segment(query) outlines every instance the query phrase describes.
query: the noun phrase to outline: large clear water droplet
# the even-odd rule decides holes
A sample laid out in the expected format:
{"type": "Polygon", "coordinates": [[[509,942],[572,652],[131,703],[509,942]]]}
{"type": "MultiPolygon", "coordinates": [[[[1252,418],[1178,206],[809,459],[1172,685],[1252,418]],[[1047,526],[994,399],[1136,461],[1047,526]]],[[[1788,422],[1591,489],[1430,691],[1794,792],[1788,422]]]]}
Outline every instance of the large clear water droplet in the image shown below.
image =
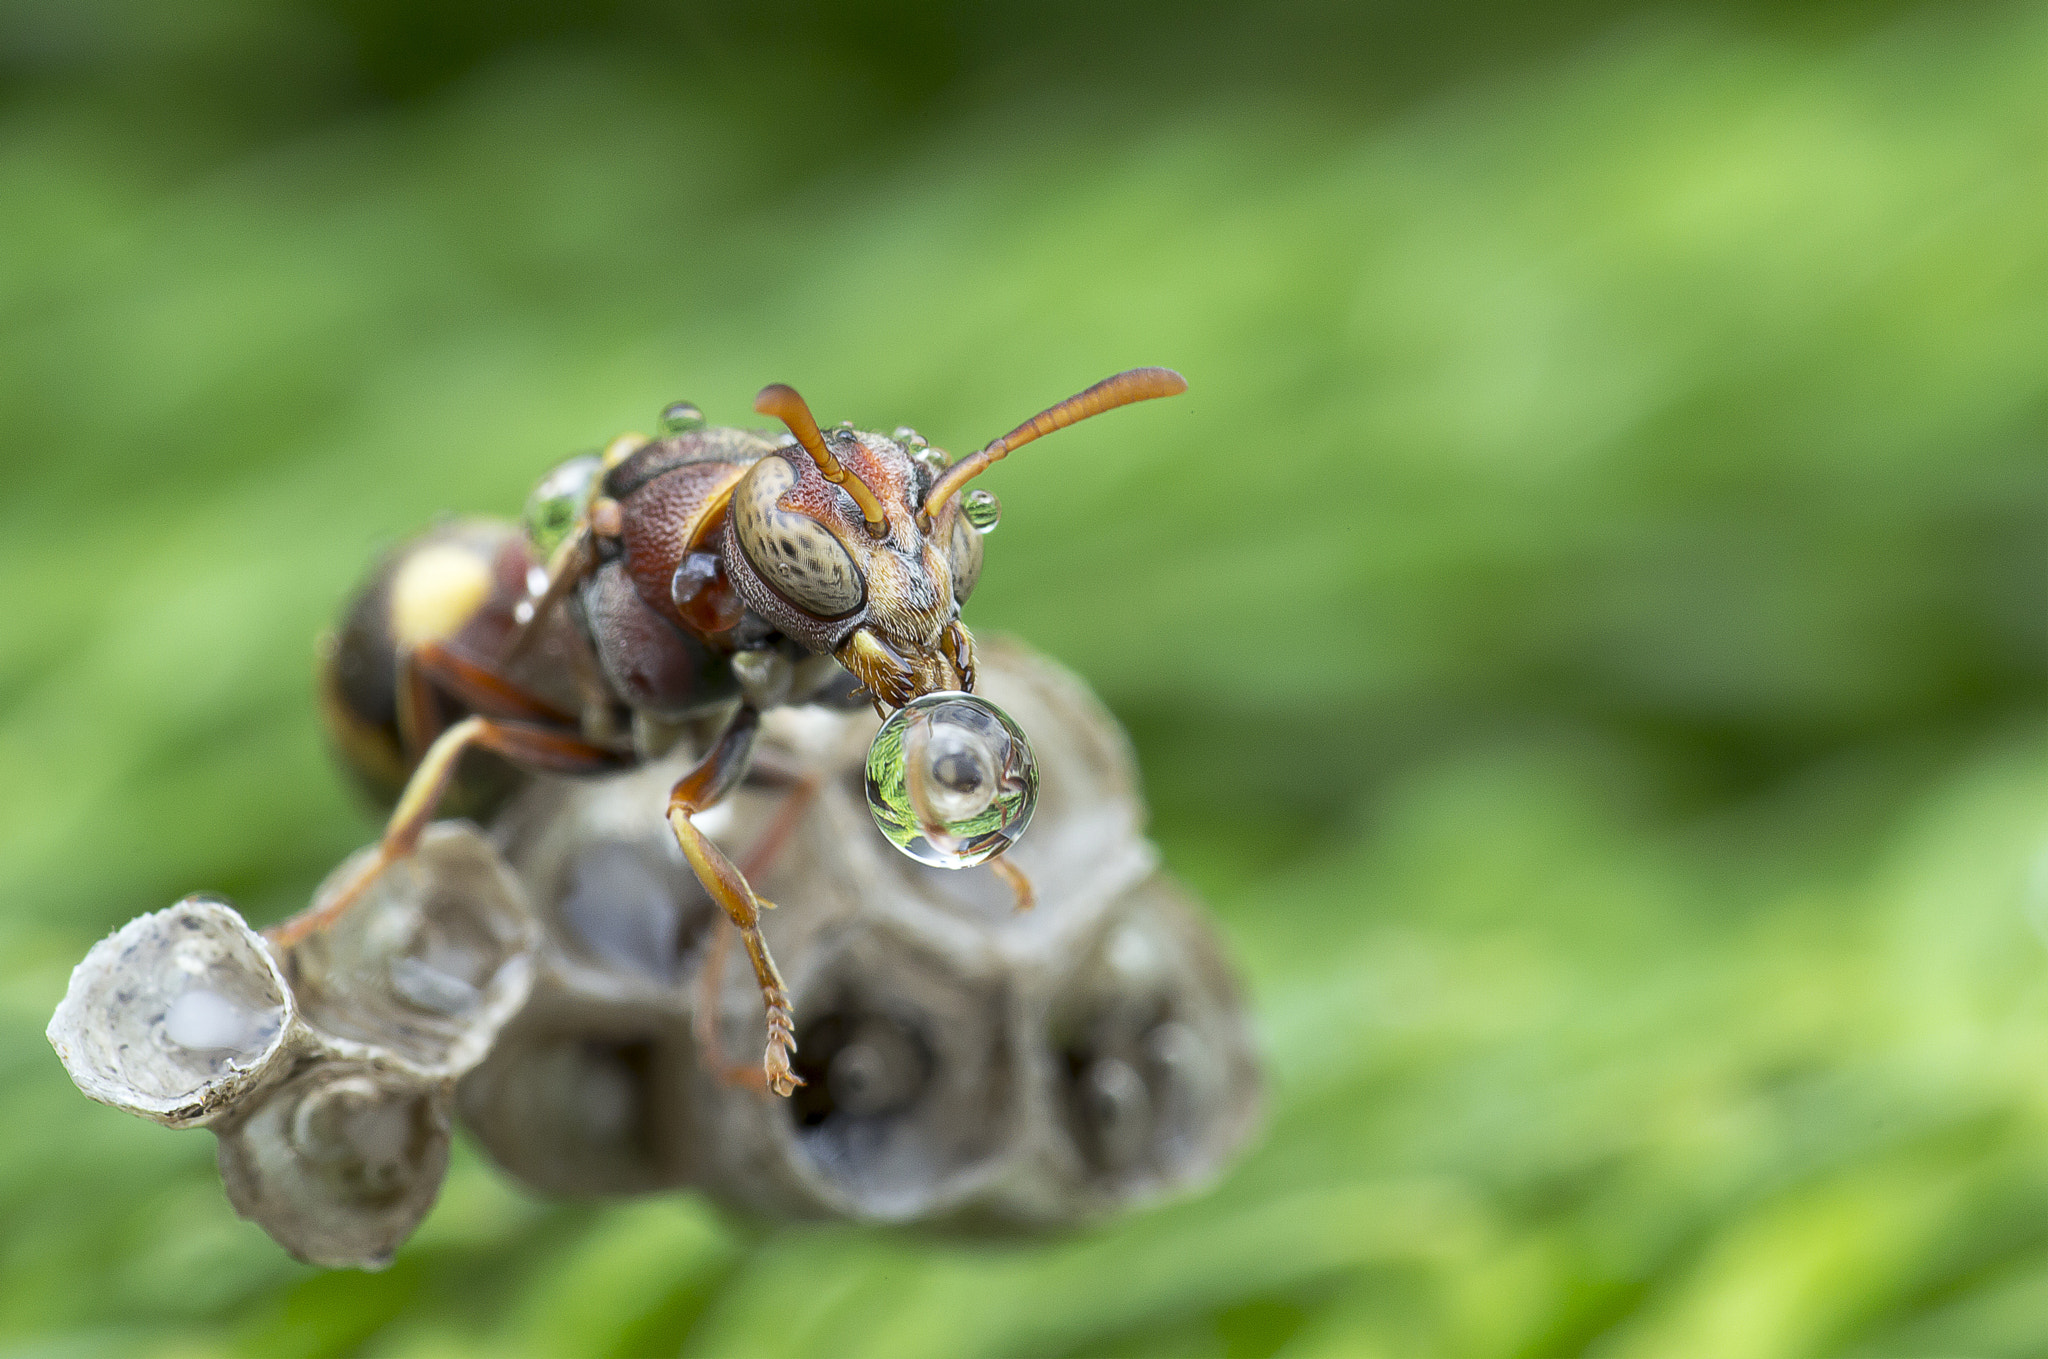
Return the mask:
{"type": "Polygon", "coordinates": [[[902,852],[923,863],[950,868],[972,867],[1004,851],[1022,835],[1036,805],[1038,778],[1034,757],[1023,731],[1000,709],[978,697],[960,692],[940,692],[914,699],[887,720],[871,744],[866,765],[866,794],[877,826],[902,852]]]}
{"type": "Polygon", "coordinates": [[[660,415],[659,424],[662,434],[669,437],[706,428],[707,421],[700,408],[688,401],[677,401],[666,407],[660,415]]]}
{"type": "Polygon", "coordinates": [[[984,488],[977,487],[965,491],[962,496],[962,512],[970,525],[979,533],[986,534],[994,530],[1000,520],[1001,508],[999,500],[994,493],[984,488]]]}
{"type": "Polygon", "coordinates": [[[568,535],[587,506],[594,483],[602,470],[602,459],[597,454],[586,454],[565,462],[546,475],[529,495],[524,512],[524,528],[537,556],[545,560],[568,535]]]}

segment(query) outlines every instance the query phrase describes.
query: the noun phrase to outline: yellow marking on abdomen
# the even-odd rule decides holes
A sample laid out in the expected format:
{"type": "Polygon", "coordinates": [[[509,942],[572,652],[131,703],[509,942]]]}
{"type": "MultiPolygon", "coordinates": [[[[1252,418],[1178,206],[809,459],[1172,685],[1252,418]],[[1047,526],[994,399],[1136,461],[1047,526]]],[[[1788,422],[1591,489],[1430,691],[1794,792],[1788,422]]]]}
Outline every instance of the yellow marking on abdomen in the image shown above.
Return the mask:
{"type": "Polygon", "coordinates": [[[394,640],[400,650],[414,649],[428,641],[443,641],[457,633],[479,610],[492,592],[491,565],[471,551],[452,544],[436,544],[421,549],[403,563],[391,585],[390,618],[394,640]]]}

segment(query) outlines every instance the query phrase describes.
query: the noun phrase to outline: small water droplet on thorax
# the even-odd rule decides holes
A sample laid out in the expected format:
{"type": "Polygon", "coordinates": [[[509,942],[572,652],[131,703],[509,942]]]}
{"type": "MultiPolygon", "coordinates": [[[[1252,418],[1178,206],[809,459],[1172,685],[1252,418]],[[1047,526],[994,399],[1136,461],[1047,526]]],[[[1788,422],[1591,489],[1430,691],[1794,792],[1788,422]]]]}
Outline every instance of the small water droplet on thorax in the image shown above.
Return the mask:
{"type": "Polygon", "coordinates": [[[569,534],[588,505],[597,479],[602,473],[602,459],[596,454],[587,454],[567,461],[548,473],[537,485],[529,497],[524,510],[524,524],[529,542],[538,556],[546,560],[569,534]]]}
{"type": "Polygon", "coordinates": [[[705,428],[707,421],[700,408],[688,401],[676,401],[662,411],[659,421],[660,429],[665,436],[672,436],[705,428]]]}

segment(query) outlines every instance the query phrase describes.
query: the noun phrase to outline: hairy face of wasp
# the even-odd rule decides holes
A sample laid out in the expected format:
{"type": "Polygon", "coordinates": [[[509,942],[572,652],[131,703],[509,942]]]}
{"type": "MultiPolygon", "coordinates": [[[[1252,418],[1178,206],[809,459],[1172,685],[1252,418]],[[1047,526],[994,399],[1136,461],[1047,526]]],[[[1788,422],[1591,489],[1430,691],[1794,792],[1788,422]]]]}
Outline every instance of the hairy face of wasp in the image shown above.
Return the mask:
{"type": "Polygon", "coordinates": [[[979,490],[961,494],[967,482],[1014,449],[1062,427],[1118,406],[1183,392],[1187,383],[1170,369],[1148,368],[1121,372],[1046,410],[958,462],[949,463],[909,430],[898,430],[901,440],[844,428],[823,434],[802,398],[785,384],[772,384],[756,397],[756,411],[783,419],[796,443],[753,466],[733,492],[725,542],[727,570],[749,604],[783,631],[817,651],[830,651],[882,702],[899,708],[915,697],[944,690],[971,690],[973,681],[972,638],[958,622],[958,607],[980,574],[978,533],[994,525],[994,499],[979,490]]]}
{"type": "Polygon", "coordinates": [[[957,502],[945,505],[935,520],[921,513],[925,498],[945,463],[942,454],[882,434],[841,429],[818,436],[844,480],[835,484],[801,445],[770,455],[753,466],[733,492],[726,541],[729,574],[753,610],[813,650],[832,652],[865,686],[893,708],[925,693],[972,687],[971,639],[958,621],[960,607],[978,579],[982,558],[980,535],[966,521],[957,502]],[[867,507],[845,484],[853,478],[870,495],[867,507]],[[878,514],[879,534],[867,516],[878,514]]]}

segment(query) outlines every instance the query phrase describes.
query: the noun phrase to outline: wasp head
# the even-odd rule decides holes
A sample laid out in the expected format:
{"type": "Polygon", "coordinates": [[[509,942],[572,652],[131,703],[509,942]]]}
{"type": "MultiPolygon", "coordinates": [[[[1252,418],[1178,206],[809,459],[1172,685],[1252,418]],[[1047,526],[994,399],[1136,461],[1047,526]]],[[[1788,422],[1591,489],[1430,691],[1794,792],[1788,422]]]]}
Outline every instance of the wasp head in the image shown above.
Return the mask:
{"type": "Polygon", "coordinates": [[[1171,370],[1152,368],[1121,373],[1047,410],[966,458],[953,463],[906,428],[887,436],[846,427],[822,432],[799,394],[781,383],[762,389],[755,409],[784,420],[794,441],[753,466],[733,491],[723,550],[730,576],[750,607],[813,651],[830,652],[882,702],[895,709],[924,694],[973,688],[972,638],[957,617],[982,568],[981,534],[995,525],[995,497],[979,490],[960,494],[966,482],[1014,448],[1074,421],[1129,402],[1178,393],[1187,384],[1171,370]]]}

